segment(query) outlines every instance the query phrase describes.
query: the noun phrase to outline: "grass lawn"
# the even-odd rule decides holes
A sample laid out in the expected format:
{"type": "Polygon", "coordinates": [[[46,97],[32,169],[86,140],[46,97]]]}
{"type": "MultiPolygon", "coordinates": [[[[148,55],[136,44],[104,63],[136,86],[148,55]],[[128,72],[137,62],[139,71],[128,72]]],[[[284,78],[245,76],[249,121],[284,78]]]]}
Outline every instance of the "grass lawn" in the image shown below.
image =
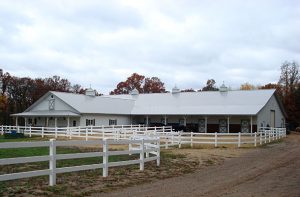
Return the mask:
{"type": "MultiPolygon", "coordinates": [[[[49,182],[48,176],[44,176],[8,181],[4,181],[0,182],[0,196],[85,196],[94,193],[106,192],[120,188],[157,180],[172,177],[191,172],[198,168],[199,164],[198,160],[189,160],[187,163],[187,156],[180,154],[175,154],[167,150],[161,152],[161,164],[158,168],[155,161],[145,163],[145,171],[139,171],[139,165],[133,165],[109,168],[109,177],[102,177],[102,169],[91,170],[76,172],[57,174],[57,185],[52,187],[48,186],[49,182]]],[[[36,148],[22,148],[0,149],[0,159],[7,158],[49,155],[49,147],[38,147],[36,148]]],[[[0,174],[30,171],[35,170],[48,169],[49,162],[37,162],[33,163],[8,165],[2,165],[0,168],[0,174]]],[[[85,165],[98,163],[102,163],[102,157],[91,157],[93,158],[73,159],[63,160],[57,161],[57,168],[63,167],[85,165]]],[[[71,147],[57,147],[57,154],[77,153],[86,152],[95,152],[102,151],[102,147],[81,147],[73,146],[71,147]]],[[[109,156],[109,162],[127,160],[133,160],[139,158],[139,154],[135,155],[109,156]]],[[[0,142],[33,141],[41,140],[40,137],[11,139],[5,139],[0,135],[0,142]]],[[[42,140],[50,140],[43,137],[42,140]]]]}

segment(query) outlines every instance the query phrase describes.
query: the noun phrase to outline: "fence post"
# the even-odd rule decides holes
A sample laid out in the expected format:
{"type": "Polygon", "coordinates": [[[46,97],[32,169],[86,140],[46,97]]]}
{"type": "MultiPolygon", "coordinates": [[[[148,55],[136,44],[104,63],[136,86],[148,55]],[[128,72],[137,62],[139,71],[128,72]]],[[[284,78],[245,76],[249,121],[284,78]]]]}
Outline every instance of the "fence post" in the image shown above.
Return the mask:
{"type": "Polygon", "coordinates": [[[239,131],[238,136],[238,147],[242,146],[241,145],[241,133],[239,131]]]}
{"type": "Polygon", "coordinates": [[[164,134],[165,140],[165,149],[168,149],[168,140],[169,140],[167,136],[165,135],[164,134]]]}
{"type": "Polygon", "coordinates": [[[3,125],[1,125],[1,135],[4,135],[4,132],[3,125]]]}
{"type": "Polygon", "coordinates": [[[215,147],[217,147],[217,132],[215,132],[215,147]]]}
{"type": "Polygon", "coordinates": [[[179,134],[179,148],[181,148],[181,131],[179,134]]]}
{"type": "Polygon", "coordinates": [[[271,141],[271,130],[269,130],[268,140],[270,144],[271,141]]]}
{"type": "Polygon", "coordinates": [[[86,141],[88,141],[88,128],[86,126],[85,132],[86,130],[85,135],[86,141]]]}
{"type": "Polygon", "coordinates": [[[106,138],[105,137],[104,126],[102,124],[102,139],[106,138]]]}
{"type": "Polygon", "coordinates": [[[160,139],[158,136],[157,141],[157,149],[158,147],[157,154],[157,166],[160,166],[160,139]]]}
{"type": "Polygon", "coordinates": [[[140,154],[140,170],[143,171],[144,169],[144,150],[145,152],[144,147],[144,139],[142,139],[140,146],[141,151],[140,154]]]}
{"type": "Polygon", "coordinates": [[[108,147],[107,138],[104,138],[103,141],[103,166],[104,164],[103,169],[103,177],[107,177],[108,175],[108,147]]]}
{"type": "Polygon", "coordinates": [[[44,127],[42,127],[42,138],[44,138],[44,127]]]}
{"type": "Polygon", "coordinates": [[[265,129],[264,131],[264,143],[267,143],[267,138],[266,134],[267,134],[265,129]]]}
{"type": "Polygon", "coordinates": [[[32,129],[30,125],[29,130],[29,137],[33,136],[32,135],[32,129]]]}
{"type": "Polygon", "coordinates": [[[190,145],[192,149],[193,147],[193,132],[191,132],[190,138],[191,138],[190,142],[191,144],[190,145]]]}
{"type": "Polygon", "coordinates": [[[260,135],[259,141],[260,139],[260,145],[262,145],[262,132],[259,132],[259,137],[260,135]]]}
{"type": "Polygon", "coordinates": [[[254,138],[255,136],[254,141],[254,145],[256,148],[257,144],[257,132],[255,132],[254,138]]]}
{"type": "Polygon", "coordinates": [[[50,156],[49,165],[50,172],[49,177],[49,185],[52,186],[56,185],[56,148],[55,139],[50,139],[49,156],[50,156]]]}
{"type": "Polygon", "coordinates": [[[69,132],[69,139],[72,139],[72,129],[70,128],[68,128],[69,132]]]}

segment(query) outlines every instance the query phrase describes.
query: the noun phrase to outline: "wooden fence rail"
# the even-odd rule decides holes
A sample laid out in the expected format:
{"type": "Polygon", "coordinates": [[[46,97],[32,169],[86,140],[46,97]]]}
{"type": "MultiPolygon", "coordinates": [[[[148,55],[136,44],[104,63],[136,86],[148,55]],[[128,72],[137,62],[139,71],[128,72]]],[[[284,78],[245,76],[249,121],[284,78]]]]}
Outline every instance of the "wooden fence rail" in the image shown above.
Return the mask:
{"type": "Polygon", "coordinates": [[[49,162],[49,169],[8,174],[0,175],[0,181],[11,180],[45,175],[49,175],[49,185],[52,186],[56,184],[56,174],[70,172],[103,168],[102,169],[102,173],[103,177],[108,176],[108,171],[109,167],[113,167],[120,166],[138,164],[140,165],[140,170],[144,170],[144,163],[151,161],[156,160],[158,167],[160,164],[160,142],[159,138],[146,138],[148,139],[143,139],[121,140],[117,141],[105,139],[103,140],[93,140],[87,141],[81,140],[57,141],[54,139],[50,139],[50,141],[28,142],[12,142],[0,143],[0,149],[13,148],[36,147],[49,147],[49,155],[26,157],[10,158],[0,159],[0,165],[5,165],[25,163],[47,161],[49,162]],[[103,151],[101,152],[74,153],[70,154],[56,154],[56,147],[61,146],[70,146],[74,145],[98,145],[103,147],[103,151]],[[87,158],[90,157],[103,157],[103,162],[99,164],[84,165],[58,168],[56,166],[56,161],[66,159],[87,158]],[[136,160],[132,160],[112,162],[108,160],[109,156],[118,155],[130,155],[132,154],[138,154],[141,156],[136,160]],[[125,144],[130,146],[134,145],[138,147],[133,149],[118,151],[109,151],[109,145],[115,145],[117,144],[125,144]]]}

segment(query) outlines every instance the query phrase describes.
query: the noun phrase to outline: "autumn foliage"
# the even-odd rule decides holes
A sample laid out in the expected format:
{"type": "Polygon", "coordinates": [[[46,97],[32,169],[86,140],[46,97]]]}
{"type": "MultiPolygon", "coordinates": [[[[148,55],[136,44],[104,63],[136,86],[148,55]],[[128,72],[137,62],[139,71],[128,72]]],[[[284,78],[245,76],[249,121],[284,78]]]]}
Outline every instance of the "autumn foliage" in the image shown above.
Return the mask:
{"type": "Polygon", "coordinates": [[[111,95],[120,94],[128,94],[133,90],[135,89],[139,91],[139,93],[161,93],[165,92],[165,88],[164,85],[158,77],[145,78],[145,76],[137,74],[138,73],[134,73],[129,77],[128,77],[126,81],[121,82],[117,84],[117,86],[114,90],[110,92],[111,95]]]}

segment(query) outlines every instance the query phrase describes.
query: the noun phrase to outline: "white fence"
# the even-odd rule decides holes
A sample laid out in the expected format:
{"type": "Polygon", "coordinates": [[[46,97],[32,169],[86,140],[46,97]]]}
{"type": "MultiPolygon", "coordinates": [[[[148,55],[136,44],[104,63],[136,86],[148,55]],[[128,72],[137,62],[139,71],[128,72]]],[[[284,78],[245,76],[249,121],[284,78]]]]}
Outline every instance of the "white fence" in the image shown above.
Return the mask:
{"type": "Polygon", "coordinates": [[[179,147],[184,144],[190,144],[191,148],[195,144],[210,144],[216,147],[220,145],[236,145],[239,147],[243,145],[250,144],[255,146],[270,142],[286,136],[286,128],[259,128],[259,131],[255,133],[197,133],[177,132],[173,131],[171,126],[155,127],[146,127],[142,125],[117,125],[113,126],[107,126],[67,127],[60,128],[42,127],[1,126],[1,133],[4,133],[13,130],[29,135],[30,137],[34,135],[43,136],[52,136],[56,138],[61,136],[71,138],[85,138],[85,140],[94,139],[104,139],[104,138],[116,140],[129,139],[133,136],[145,136],[160,137],[162,147],[167,148],[170,146],[179,145],[179,147]]]}
{"type": "Polygon", "coordinates": [[[77,171],[96,169],[102,168],[104,177],[108,176],[108,168],[111,167],[138,164],[140,165],[140,170],[144,170],[144,163],[151,161],[156,160],[158,167],[160,164],[160,142],[159,138],[147,139],[123,140],[118,141],[103,139],[105,140],[100,140],[80,141],[76,140],[64,141],[57,141],[53,139],[49,141],[29,142],[16,142],[0,143],[0,149],[11,148],[38,147],[49,147],[49,155],[43,156],[21,157],[0,159],[0,165],[5,165],[25,163],[47,161],[49,161],[49,169],[17,173],[7,174],[0,175],[0,181],[11,180],[45,175],[49,175],[49,185],[52,186],[56,184],[56,174],[77,171]],[[100,152],[75,153],[69,154],[56,154],[56,147],[61,146],[70,146],[74,145],[102,145],[104,151],[100,152]],[[87,158],[90,157],[103,157],[103,163],[59,168],[56,167],[56,161],[59,160],[81,158],[87,158]],[[135,160],[131,160],[114,162],[109,162],[109,156],[118,155],[130,155],[132,154],[140,154],[139,159],[135,160]],[[129,146],[129,150],[115,151],[109,151],[109,145],[115,145],[117,144],[126,144],[129,146]]]}

